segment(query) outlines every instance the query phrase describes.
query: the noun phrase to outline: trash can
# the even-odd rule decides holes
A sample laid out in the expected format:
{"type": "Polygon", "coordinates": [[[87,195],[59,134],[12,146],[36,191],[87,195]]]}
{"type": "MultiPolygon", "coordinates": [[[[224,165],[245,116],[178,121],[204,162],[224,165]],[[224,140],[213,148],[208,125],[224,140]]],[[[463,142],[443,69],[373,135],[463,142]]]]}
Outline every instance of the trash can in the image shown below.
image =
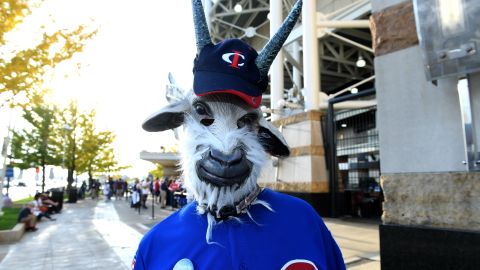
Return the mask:
{"type": "Polygon", "coordinates": [[[68,193],[68,203],[76,203],[77,201],[77,199],[78,195],[77,197],[78,192],[76,187],[71,187],[68,193]]]}
{"type": "Polygon", "coordinates": [[[50,190],[51,192],[51,199],[59,204],[56,207],[55,211],[58,213],[62,210],[63,206],[64,191],[63,188],[55,188],[50,190]]]}

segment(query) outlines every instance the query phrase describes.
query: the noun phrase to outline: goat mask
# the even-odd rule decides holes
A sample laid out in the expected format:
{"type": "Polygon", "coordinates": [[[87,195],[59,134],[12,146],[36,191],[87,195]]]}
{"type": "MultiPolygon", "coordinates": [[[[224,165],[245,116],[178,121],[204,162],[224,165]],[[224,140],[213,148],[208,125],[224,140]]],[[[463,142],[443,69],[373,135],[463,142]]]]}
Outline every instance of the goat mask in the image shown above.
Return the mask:
{"type": "Polygon", "coordinates": [[[203,11],[201,0],[192,0],[193,12],[197,43],[197,56],[195,60],[193,89],[181,100],[167,106],[151,116],[142,125],[146,131],[163,131],[184,125],[184,133],[181,139],[182,167],[188,192],[192,194],[196,201],[199,214],[208,213],[210,228],[213,217],[222,219],[248,210],[235,208],[239,202],[243,201],[258,189],[257,180],[268,154],[275,156],[289,156],[289,149],[280,132],[270,123],[265,120],[262,113],[258,108],[260,104],[262,95],[268,85],[268,69],[296,22],[301,10],[302,0],[298,1],[280,29],[259,54],[243,41],[236,39],[223,41],[217,44],[212,43],[203,11]],[[224,214],[226,207],[233,207],[233,213],[224,214]]]}

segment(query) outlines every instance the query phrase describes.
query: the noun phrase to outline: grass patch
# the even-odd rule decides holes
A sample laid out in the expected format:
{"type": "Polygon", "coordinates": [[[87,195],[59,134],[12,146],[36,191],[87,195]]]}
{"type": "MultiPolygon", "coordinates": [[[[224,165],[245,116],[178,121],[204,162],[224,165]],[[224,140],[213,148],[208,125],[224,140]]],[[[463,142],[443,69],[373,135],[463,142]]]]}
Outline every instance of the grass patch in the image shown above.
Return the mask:
{"type": "Polygon", "coordinates": [[[9,230],[13,228],[17,223],[17,220],[19,213],[22,210],[19,208],[3,208],[3,216],[0,216],[0,230],[9,230]]]}
{"type": "Polygon", "coordinates": [[[12,202],[15,204],[25,204],[29,202],[33,201],[33,197],[32,196],[19,200],[12,202]]]}

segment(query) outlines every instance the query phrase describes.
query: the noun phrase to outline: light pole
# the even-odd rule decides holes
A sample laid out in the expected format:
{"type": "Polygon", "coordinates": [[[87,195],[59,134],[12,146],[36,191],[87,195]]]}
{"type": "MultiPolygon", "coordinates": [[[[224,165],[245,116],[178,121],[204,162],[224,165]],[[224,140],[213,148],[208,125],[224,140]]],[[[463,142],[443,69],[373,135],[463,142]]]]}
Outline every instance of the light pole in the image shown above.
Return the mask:
{"type": "Polygon", "coordinates": [[[2,151],[1,155],[4,156],[2,171],[1,175],[0,176],[0,215],[3,215],[3,211],[2,213],[4,195],[3,194],[3,187],[4,181],[6,174],[7,169],[6,168],[6,162],[8,154],[8,148],[10,144],[10,135],[11,121],[11,117],[8,125],[7,134],[7,135],[4,139],[3,145],[2,147],[2,151]]]}
{"type": "Polygon", "coordinates": [[[67,132],[72,130],[72,127],[70,125],[66,124],[65,123],[63,127],[64,133],[64,138],[63,153],[62,166],[65,167],[65,158],[66,152],[67,140],[66,135],[67,137],[67,132]]]}
{"type": "Polygon", "coordinates": [[[62,164],[62,168],[65,169],[65,159],[66,155],[67,139],[67,132],[72,130],[72,127],[70,125],[66,124],[65,123],[63,127],[64,133],[64,138],[63,153],[62,164]]]}

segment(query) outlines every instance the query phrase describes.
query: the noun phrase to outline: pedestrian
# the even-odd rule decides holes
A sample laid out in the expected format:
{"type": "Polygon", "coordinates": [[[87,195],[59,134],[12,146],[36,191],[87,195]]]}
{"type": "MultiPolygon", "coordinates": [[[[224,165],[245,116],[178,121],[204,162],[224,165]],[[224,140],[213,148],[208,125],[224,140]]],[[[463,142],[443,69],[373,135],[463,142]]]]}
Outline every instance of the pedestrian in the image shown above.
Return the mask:
{"type": "Polygon", "coordinates": [[[110,199],[111,195],[110,183],[107,181],[105,181],[103,188],[103,192],[105,197],[106,197],[105,201],[109,201],[111,198],[110,199]]]}
{"type": "Polygon", "coordinates": [[[127,201],[127,198],[128,200],[130,190],[128,189],[130,188],[128,184],[128,180],[126,178],[123,182],[123,185],[124,195],[127,201]]]}
{"type": "Polygon", "coordinates": [[[136,208],[140,207],[141,202],[141,197],[140,193],[141,189],[141,186],[138,179],[135,179],[135,181],[132,187],[131,202],[131,208],[136,208]]]}
{"type": "Polygon", "coordinates": [[[173,210],[173,193],[170,189],[169,187],[173,181],[173,178],[169,178],[166,182],[166,205],[169,205],[173,210]]]}
{"type": "Polygon", "coordinates": [[[160,182],[159,178],[156,178],[155,182],[154,180],[154,187],[155,201],[158,203],[160,203],[160,182]]]}
{"type": "Polygon", "coordinates": [[[166,206],[167,198],[168,182],[168,178],[164,177],[161,183],[160,190],[160,204],[161,208],[165,208],[166,206]]]}
{"type": "Polygon", "coordinates": [[[80,188],[80,199],[84,199],[85,198],[85,194],[87,186],[86,182],[84,181],[83,180],[80,188]]]}
{"type": "Polygon", "coordinates": [[[142,195],[141,202],[143,208],[146,209],[148,208],[146,204],[147,198],[148,200],[148,195],[150,191],[149,188],[150,184],[148,180],[146,179],[142,181],[141,188],[141,197],[142,195]]]}
{"type": "Polygon", "coordinates": [[[13,207],[13,203],[11,199],[8,194],[8,193],[3,196],[3,207],[6,208],[11,208],[13,207]]]}
{"type": "Polygon", "coordinates": [[[177,207],[177,201],[175,198],[175,193],[179,190],[180,186],[178,182],[176,181],[179,179],[175,179],[170,182],[168,189],[170,192],[171,209],[173,210],[173,208],[177,207]]]}

